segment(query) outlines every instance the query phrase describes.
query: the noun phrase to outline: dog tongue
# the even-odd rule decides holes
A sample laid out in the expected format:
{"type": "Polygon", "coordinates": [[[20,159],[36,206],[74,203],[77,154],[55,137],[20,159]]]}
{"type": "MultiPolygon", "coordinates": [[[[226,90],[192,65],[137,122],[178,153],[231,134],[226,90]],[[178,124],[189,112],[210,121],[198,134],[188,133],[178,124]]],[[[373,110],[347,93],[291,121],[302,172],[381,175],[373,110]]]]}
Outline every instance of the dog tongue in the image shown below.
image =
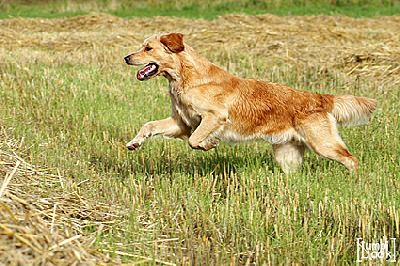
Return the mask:
{"type": "Polygon", "coordinates": [[[146,78],[146,75],[154,69],[154,65],[150,64],[151,65],[148,65],[141,69],[137,72],[137,78],[138,80],[142,80],[146,78]]]}

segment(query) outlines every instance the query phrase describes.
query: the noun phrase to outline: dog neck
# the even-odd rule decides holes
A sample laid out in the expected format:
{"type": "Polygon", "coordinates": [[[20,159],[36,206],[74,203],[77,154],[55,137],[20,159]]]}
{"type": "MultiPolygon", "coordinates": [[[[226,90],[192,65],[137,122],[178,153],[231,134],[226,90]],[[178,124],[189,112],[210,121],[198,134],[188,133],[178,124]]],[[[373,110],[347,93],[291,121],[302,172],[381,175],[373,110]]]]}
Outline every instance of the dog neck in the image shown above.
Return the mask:
{"type": "Polygon", "coordinates": [[[224,72],[226,78],[226,74],[231,75],[219,67],[215,65],[210,62],[205,58],[195,52],[194,49],[187,45],[185,45],[185,50],[179,53],[177,63],[175,68],[165,71],[164,75],[169,81],[169,86],[171,90],[175,93],[180,94],[192,87],[194,87],[208,84],[208,83],[217,81],[222,77],[221,72],[224,72]]]}

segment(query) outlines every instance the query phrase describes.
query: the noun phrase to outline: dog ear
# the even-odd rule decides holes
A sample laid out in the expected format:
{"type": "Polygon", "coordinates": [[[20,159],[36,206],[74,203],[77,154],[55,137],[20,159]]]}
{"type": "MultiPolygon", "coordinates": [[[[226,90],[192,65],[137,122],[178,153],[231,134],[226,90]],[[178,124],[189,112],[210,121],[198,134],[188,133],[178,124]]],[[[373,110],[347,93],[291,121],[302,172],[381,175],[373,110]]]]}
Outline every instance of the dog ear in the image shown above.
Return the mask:
{"type": "Polygon", "coordinates": [[[183,34],[179,33],[169,33],[171,34],[164,35],[160,37],[160,42],[167,47],[170,51],[174,53],[178,53],[184,50],[183,38],[183,34]]]}

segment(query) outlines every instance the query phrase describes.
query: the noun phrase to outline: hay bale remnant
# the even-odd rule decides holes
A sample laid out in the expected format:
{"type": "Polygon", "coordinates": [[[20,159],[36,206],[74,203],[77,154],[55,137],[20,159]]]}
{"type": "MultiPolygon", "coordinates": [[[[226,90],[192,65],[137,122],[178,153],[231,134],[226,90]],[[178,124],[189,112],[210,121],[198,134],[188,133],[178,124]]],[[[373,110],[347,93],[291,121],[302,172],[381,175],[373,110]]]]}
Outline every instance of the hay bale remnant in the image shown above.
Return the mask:
{"type": "Polygon", "coordinates": [[[96,238],[96,233],[87,233],[86,227],[91,226],[100,230],[116,222],[119,216],[116,206],[110,206],[81,197],[78,189],[79,185],[66,180],[63,176],[51,173],[50,169],[44,169],[28,163],[15,152],[20,148],[20,142],[10,138],[4,128],[0,128],[0,265],[102,265],[116,263],[115,259],[111,260],[109,256],[98,251],[91,247],[96,238]]]}

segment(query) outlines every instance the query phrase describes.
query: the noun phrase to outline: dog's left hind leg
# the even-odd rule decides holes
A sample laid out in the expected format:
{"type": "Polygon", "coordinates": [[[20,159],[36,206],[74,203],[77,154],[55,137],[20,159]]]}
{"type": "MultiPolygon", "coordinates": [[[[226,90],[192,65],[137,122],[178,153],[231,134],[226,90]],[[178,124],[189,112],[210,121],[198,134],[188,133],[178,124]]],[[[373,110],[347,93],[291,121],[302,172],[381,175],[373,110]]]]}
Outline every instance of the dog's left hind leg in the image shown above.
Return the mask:
{"type": "Polygon", "coordinates": [[[304,144],[300,142],[291,141],[283,144],[272,144],[273,152],[275,159],[282,169],[284,173],[288,174],[297,171],[302,165],[303,161],[305,146],[304,144]]]}

